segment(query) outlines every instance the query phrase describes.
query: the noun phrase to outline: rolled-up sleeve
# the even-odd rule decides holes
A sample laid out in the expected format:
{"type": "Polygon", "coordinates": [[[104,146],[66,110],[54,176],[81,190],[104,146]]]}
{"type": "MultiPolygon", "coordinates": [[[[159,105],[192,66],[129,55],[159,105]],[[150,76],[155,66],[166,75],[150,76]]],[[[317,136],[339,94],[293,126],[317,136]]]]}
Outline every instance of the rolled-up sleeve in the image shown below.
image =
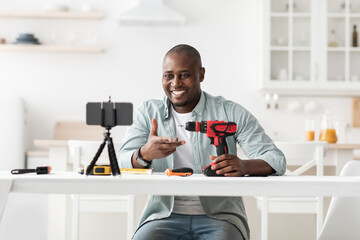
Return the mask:
{"type": "Polygon", "coordinates": [[[245,109],[241,107],[237,106],[233,111],[237,116],[238,132],[236,136],[237,141],[240,145],[244,152],[247,157],[251,159],[261,159],[268,163],[275,171],[274,175],[283,175],[286,170],[286,160],[284,155],[281,150],[277,148],[269,136],[265,132],[261,126],[256,118],[249,112],[245,109]]]}

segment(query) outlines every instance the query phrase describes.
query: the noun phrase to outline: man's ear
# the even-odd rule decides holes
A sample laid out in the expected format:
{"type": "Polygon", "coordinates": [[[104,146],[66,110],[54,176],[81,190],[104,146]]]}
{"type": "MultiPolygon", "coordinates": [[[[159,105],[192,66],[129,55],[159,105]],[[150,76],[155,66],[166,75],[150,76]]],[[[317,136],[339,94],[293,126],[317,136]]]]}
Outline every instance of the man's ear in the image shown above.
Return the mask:
{"type": "Polygon", "coordinates": [[[201,67],[200,72],[200,81],[201,83],[204,79],[205,75],[205,68],[203,67],[201,67]]]}

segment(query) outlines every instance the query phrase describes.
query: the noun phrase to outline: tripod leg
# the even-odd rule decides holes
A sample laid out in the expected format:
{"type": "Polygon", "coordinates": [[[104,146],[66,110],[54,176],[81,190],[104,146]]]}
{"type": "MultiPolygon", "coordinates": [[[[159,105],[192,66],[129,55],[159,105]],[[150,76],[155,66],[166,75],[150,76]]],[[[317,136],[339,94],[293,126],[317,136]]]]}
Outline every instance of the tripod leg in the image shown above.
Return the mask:
{"type": "Polygon", "coordinates": [[[112,139],[110,136],[107,136],[108,142],[108,151],[110,163],[111,168],[113,176],[122,174],[120,172],[120,170],[118,164],[112,139]]]}
{"type": "Polygon", "coordinates": [[[86,175],[89,175],[92,171],[93,167],[94,167],[96,162],[101,154],[106,144],[107,138],[105,137],[103,142],[100,146],[96,154],[88,167],[86,171],[86,175]]]}

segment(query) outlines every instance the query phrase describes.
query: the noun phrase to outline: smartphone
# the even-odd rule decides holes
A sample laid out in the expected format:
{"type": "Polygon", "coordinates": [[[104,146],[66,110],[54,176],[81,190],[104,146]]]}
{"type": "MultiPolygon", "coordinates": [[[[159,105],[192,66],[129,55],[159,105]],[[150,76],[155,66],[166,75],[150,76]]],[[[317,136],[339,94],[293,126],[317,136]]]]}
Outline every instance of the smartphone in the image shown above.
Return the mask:
{"type": "Polygon", "coordinates": [[[132,103],[105,102],[90,102],[86,104],[86,123],[89,125],[99,125],[104,127],[109,128],[119,125],[131,125],[133,121],[133,107],[132,103]]]}

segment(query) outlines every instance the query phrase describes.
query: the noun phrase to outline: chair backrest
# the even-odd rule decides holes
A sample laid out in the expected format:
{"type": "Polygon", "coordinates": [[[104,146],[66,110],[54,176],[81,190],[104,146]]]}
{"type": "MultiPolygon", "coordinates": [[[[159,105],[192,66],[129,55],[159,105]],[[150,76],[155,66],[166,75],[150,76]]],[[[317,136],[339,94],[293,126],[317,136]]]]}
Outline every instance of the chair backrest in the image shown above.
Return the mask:
{"type": "MultiPolygon", "coordinates": [[[[98,150],[102,142],[100,141],[93,141],[73,140],[69,140],[68,143],[69,151],[71,159],[73,163],[73,170],[76,171],[79,167],[90,164],[90,163],[94,157],[98,150]]],[[[108,152],[107,146],[106,145],[98,159],[97,164],[99,165],[101,164],[105,164],[109,165],[109,161],[108,152]]],[[[122,143],[114,142],[115,154],[119,148],[120,150],[121,144],[122,143]]]]}
{"type": "Polygon", "coordinates": [[[101,141],[103,137],[103,132],[106,130],[100,126],[91,126],[82,121],[59,121],[55,123],[54,130],[54,139],[59,140],[68,140],[72,139],[83,140],[88,140],[101,141]]]}
{"type": "Polygon", "coordinates": [[[286,158],[287,162],[287,166],[299,166],[296,169],[291,171],[287,168],[286,175],[300,175],[316,165],[316,175],[321,176],[323,175],[324,157],[326,153],[328,144],[325,142],[275,142],[275,144],[284,154],[286,158]]]}
{"type": "MultiPolygon", "coordinates": [[[[318,240],[341,239],[352,240],[359,239],[360,233],[360,229],[359,225],[360,221],[360,197],[333,197],[330,203],[327,215],[326,216],[323,227],[318,240]]],[[[341,172],[339,176],[360,176],[360,161],[353,160],[346,163],[341,172]]]]}

